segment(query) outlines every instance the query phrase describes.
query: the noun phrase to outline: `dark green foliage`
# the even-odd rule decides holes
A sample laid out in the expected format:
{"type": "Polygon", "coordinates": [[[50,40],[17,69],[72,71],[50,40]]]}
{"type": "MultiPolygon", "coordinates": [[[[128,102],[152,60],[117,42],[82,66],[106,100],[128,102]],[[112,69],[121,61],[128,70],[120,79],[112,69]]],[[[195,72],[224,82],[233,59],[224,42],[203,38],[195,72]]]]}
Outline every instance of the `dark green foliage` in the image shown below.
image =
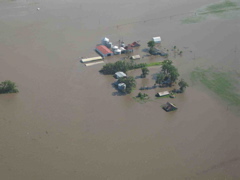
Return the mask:
{"type": "Polygon", "coordinates": [[[170,79],[172,83],[176,82],[177,78],[178,80],[179,74],[177,68],[173,66],[173,67],[170,72],[169,75],[170,75],[170,79]]]}
{"type": "Polygon", "coordinates": [[[136,86],[136,82],[134,77],[131,76],[127,77],[119,78],[118,81],[120,83],[125,83],[126,85],[125,93],[126,92],[127,93],[131,93],[132,91],[136,86]]]}
{"type": "Polygon", "coordinates": [[[146,44],[148,44],[148,46],[150,49],[154,47],[155,46],[155,42],[154,41],[150,41],[146,44]]]}
{"type": "Polygon", "coordinates": [[[17,93],[18,91],[19,90],[15,87],[17,87],[15,83],[11,81],[7,80],[2,82],[1,81],[0,88],[0,94],[9,93],[17,93]]]}
{"type": "Polygon", "coordinates": [[[147,67],[143,67],[142,69],[141,67],[142,73],[141,77],[142,76],[143,77],[147,77],[145,76],[149,74],[149,69],[147,67]]]}
{"type": "Polygon", "coordinates": [[[165,79],[165,75],[163,73],[159,73],[158,75],[157,73],[156,84],[161,84],[164,79],[165,79]]]}
{"type": "Polygon", "coordinates": [[[172,66],[172,61],[170,60],[164,60],[162,63],[162,72],[163,70],[164,74],[168,74],[171,69],[173,65],[172,66]]]}
{"type": "Polygon", "coordinates": [[[103,67],[100,71],[102,73],[107,75],[108,74],[112,74],[112,75],[119,71],[125,72],[125,73],[129,70],[141,68],[148,66],[146,65],[148,64],[144,63],[137,64],[133,62],[119,61],[118,61],[114,63],[108,63],[105,65],[103,67]]]}
{"type": "Polygon", "coordinates": [[[173,83],[177,80],[179,76],[178,69],[174,66],[172,65],[172,61],[168,60],[164,60],[162,64],[163,64],[162,66],[162,70],[166,77],[169,77],[171,81],[171,83],[173,83]]]}
{"type": "Polygon", "coordinates": [[[184,92],[185,88],[189,86],[187,83],[187,82],[184,81],[184,79],[181,79],[178,83],[179,86],[181,91],[184,92]]]}
{"type": "Polygon", "coordinates": [[[172,61],[168,60],[164,60],[162,63],[162,69],[160,73],[158,74],[157,75],[156,82],[157,84],[161,84],[163,83],[167,84],[171,86],[172,83],[176,82],[176,80],[177,80],[179,76],[178,69],[176,67],[172,65],[172,61]],[[164,81],[168,81],[169,82],[164,82],[164,81]]]}
{"type": "Polygon", "coordinates": [[[149,96],[147,94],[139,92],[137,96],[137,98],[141,99],[139,100],[144,100],[149,98],[149,96]]]}

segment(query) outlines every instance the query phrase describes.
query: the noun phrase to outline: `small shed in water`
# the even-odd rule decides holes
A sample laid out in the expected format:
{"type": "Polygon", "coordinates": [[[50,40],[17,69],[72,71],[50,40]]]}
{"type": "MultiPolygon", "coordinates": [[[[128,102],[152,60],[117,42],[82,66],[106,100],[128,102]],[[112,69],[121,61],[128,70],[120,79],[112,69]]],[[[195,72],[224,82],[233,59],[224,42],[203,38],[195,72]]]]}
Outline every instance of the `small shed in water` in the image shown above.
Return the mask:
{"type": "Polygon", "coordinates": [[[117,79],[124,77],[128,77],[127,76],[125,73],[121,72],[117,72],[116,71],[115,76],[117,79]]]}
{"type": "Polygon", "coordinates": [[[139,47],[141,45],[137,42],[133,42],[131,45],[130,43],[131,47],[139,47]]]}
{"type": "Polygon", "coordinates": [[[177,110],[176,104],[175,106],[173,103],[168,102],[164,105],[163,106],[162,108],[166,111],[168,112],[171,111],[177,110]]]}
{"type": "Polygon", "coordinates": [[[125,47],[127,53],[129,53],[133,52],[133,49],[130,44],[129,45],[125,47]]]}
{"type": "Polygon", "coordinates": [[[140,59],[142,57],[139,55],[135,55],[131,57],[131,59],[136,60],[136,59],[140,59]]]}
{"type": "Polygon", "coordinates": [[[170,94],[169,91],[162,91],[164,92],[159,92],[156,94],[160,97],[165,96],[170,94]]]}
{"type": "Polygon", "coordinates": [[[153,37],[152,40],[156,43],[161,43],[161,37],[159,36],[157,37],[153,37]]]}
{"type": "Polygon", "coordinates": [[[102,60],[103,58],[100,56],[96,56],[98,57],[87,58],[83,58],[81,61],[84,63],[94,61],[102,60]]]}

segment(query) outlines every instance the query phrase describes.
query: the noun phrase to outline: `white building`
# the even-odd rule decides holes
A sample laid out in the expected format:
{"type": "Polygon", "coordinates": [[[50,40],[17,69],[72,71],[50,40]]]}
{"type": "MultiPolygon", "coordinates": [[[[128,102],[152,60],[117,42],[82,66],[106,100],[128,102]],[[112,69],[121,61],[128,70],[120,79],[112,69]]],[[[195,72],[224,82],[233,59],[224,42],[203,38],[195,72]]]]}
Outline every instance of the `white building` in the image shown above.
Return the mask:
{"type": "Polygon", "coordinates": [[[157,37],[153,37],[152,40],[156,43],[161,43],[161,37],[159,36],[157,37]]]}
{"type": "Polygon", "coordinates": [[[126,89],[126,84],[124,83],[119,83],[118,85],[118,89],[123,91],[124,90],[126,89]]]}
{"type": "Polygon", "coordinates": [[[102,38],[101,44],[106,46],[109,42],[109,39],[107,37],[103,37],[105,38],[102,38]]]}
{"type": "Polygon", "coordinates": [[[125,73],[121,72],[117,72],[116,71],[115,76],[117,79],[124,77],[128,77],[127,76],[125,73]]]}

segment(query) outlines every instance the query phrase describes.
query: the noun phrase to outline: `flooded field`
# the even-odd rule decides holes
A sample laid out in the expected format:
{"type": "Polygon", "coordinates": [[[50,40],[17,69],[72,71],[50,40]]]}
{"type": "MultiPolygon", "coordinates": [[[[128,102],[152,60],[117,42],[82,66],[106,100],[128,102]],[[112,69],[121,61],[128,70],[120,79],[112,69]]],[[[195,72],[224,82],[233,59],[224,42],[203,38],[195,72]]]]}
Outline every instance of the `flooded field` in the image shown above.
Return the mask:
{"type": "MultiPolygon", "coordinates": [[[[58,0],[0,0],[0,81],[9,80],[17,82],[19,94],[0,95],[0,179],[13,180],[29,180],[102,179],[116,180],[125,179],[134,180],[157,179],[222,179],[233,180],[240,178],[240,141],[239,100],[240,88],[239,84],[240,64],[239,58],[240,36],[240,26],[239,11],[235,9],[229,16],[212,14],[205,16],[199,16],[200,20],[183,23],[186,18],[192,17],[199,8],[218,8],[223,6],[214,6],[208,4],[220,2],[216,0],[197,0],[193,2],[188,0],[160,0],[145,1],[147,0],[113,2],[108,0],[97,1],[75,0],[68,1],[58,0]],[[156,92],[167,89],[157,89],[145,90],[153,100],[145,103],[138,103],[132,98],[139,93],[138,87],[154,85],[153,75],[160,71],[160,67],[149,67],[150,73],[145,79],[137,78],[137,89],[131,94],[123,96],[111,86],[115,80],[112,76],[98,74],[103,64],[87,67],[79,62],[79,57],[89,57],[96,56],[94,49],[105,35],[116,45],[119,39],[127,43],[140,40],[141,46],[133,53],[143,55],[148,42],[154,36],[162,36],[162,46],[171,52],[170,58],[179,70],[180,74],[190,85],[184,94],[179,95],[174,99],[162,98],[157,100],[154,96],[156,92]],[[208,71],[212,66],[220,75],[230,73],[232,78],[221,81],[211,81],[201,73],[208,71]],[[229,87],[235,90],[224,89],[224,96],[230,92],[230,102],[217,93],[216,88],[233,79],[233,83],[229,87]],[[161,105],[169,101],[178,105],[178,111],[167,113],[161,109],[161,105]],[[181,56],[175,56],[171,50],[174,45],[184,52],[181,56]],[[203,71],[194,73],[197,67],[203,71]],[[232,97],[236,103],[233,107],[231,101],[232,97]],[[192,73],[197,80],[192,82],[192,73]]],[[[159,57],[146,57],[138,62],[156,62],[165,58],[159,57]]],[[[125,56],[124,55],[107,58],[104,62],[115,62],[125,56]]],[[[135,77],[141,74],[140,69],[127,73],[135,77]]],[[[239,8],[239,1],[234,1],[228,8],[239,8]]],[[[213,71],[211,75],[217,75],[213,71]]]]}

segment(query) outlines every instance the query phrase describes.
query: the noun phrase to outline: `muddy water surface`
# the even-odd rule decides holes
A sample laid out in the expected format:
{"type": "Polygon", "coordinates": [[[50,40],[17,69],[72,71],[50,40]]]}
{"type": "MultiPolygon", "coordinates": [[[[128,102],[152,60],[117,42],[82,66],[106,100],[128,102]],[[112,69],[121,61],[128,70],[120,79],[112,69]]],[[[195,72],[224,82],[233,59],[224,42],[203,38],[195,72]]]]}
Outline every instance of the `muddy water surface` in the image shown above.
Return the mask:
{"type": "MultiPolygon", "coordinates": [[[[239,63],[238,52],[234,50],[239,47],[239,19],[214,19],[195,24],[181,24],[181,16],[169,17],[172,15],[190,12],[210,2],[197,0],[193,3],[186,0],[176,1],[122,1],[116,3],[108,0],[100,1],[67,1],[12,1],[2,0],[0,4],[0,81],[9,79],[17,83],[20,93],[0,96],[0,179],[18,180],[47,179],[145,179],[239,179],[240,154],[239,133],[240,119],[235,115],[218,99],[206,91],[196,86],[190,86],[185,93],[172,100],[179,108],[176,112],[166,113],[159,107],[170,99],[155,99],[154,94],[162,89],[145,90],[153,100],[143,104],[135,102],[132,97],[138,94],[138,89],[130,95],[122,96],[118,94],[111,84],[115,79],[111,76],[102,76],[98,72],[102,65],[87,67],[80,63],[78,57],[84,56],[88,57],[96,55],[93,49],[103,36],[109,37],[114,44],[121,38],[127,43],[137,40],[141,40],[142,46],[134,53],[144,55],[143,49],[147,47],[146,43],[153,36],[161,35],[163,40],[162,46],[170,49],[175,45],[184,50],[183,57],[171,57],[184,78],[189,79],[189,74],[195,66],[207,67],[212,65],[234,71],[239,71],[239,63]],[[144,21],[157,17],[166,17],[160,20],[144,21]]],[[[147,79],[137,79],[138,87],[145,85],[153,86],[154,82],[150,74],[147,79]]],[[[152,62],[164,59],[154,58],[143,58],[143,62],[152,62]]],[[[130,71],[128,75],[139,76],[141,71],[130,71]]],[[[153,66],[150,70],[151,74],[158,72],[159,68],[153,66]]],[[[118,57],[106,58],[106,62],[117,61],[118,57]]]]}

